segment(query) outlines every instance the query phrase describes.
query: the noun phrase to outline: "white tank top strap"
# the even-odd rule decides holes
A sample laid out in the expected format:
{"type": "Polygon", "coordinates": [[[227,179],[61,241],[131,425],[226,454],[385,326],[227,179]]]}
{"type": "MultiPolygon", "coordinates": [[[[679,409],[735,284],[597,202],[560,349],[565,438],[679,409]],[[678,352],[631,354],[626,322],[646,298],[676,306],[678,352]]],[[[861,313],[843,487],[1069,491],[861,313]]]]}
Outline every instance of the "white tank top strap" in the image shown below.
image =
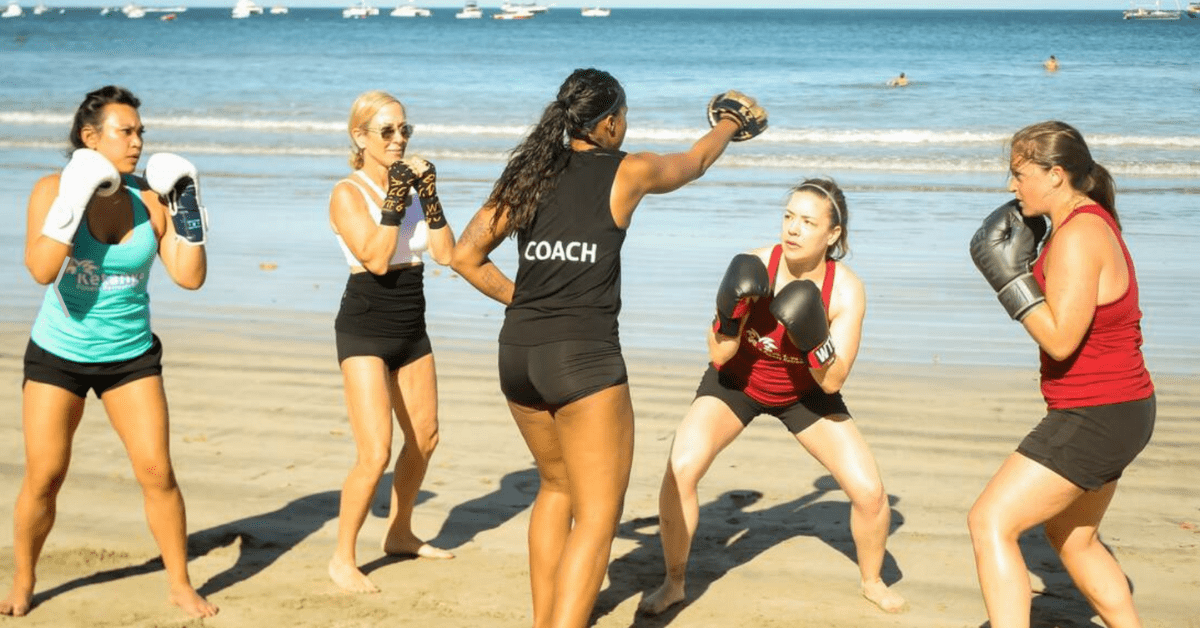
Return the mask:
{"type": "MultiPolygon", "coordinates": [[[[422,254],[428,247],[428,229],[417,195],[414,193],[398,231],[396,249],[388,265],[423,263],[422,254]]],[[[360,193],[374,222],[380,224],[382,212],[374,198],[384,199],[387,193],[362,171],[357,170],[343,180],[355,187],[360,193]],[[368,189],[376,193],[377,197],[369,194],[368,189]]],[[[337,240],[348,264],[353,268],[361,267],[362,263],[351,251],[339,234],[334,234],[337,240]]]]}

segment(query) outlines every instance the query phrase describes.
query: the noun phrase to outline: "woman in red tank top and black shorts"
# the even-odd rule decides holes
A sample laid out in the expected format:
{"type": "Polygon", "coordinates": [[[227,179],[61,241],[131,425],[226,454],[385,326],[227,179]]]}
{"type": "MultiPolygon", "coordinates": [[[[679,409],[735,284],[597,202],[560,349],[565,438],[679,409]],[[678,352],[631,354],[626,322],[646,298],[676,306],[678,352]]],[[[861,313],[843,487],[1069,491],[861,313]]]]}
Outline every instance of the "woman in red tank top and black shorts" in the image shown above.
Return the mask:
{"type": "Polygon", "coordinates": [[[1079,131],[1060,122],[1045,122],[1022,129],[1012,137],[1010,189],[1018,200],[993,212],[972,242],[972,256],[1014,318],[1020,321],[1041,349],[1041,389],[1049,410],[1046,416],[999,468],[970,511],[969,524],[983,596],[992,628],[1029,627],[1032,591],[1017,538],[1039,523],[1074,581],[1109,628],[1141,627],[1127,580],[1113,556],[1098,538],[1097,530],[1123,471],[1150,440],[1156,413],[1154,389],[1142,356],[1138,287],[1132,260],[1122,238],[1114,200],[1114,183],[1108,171],[1094,161],[1079,131]],[[1052,234],[1038,255],[1037,246],[1044,231],[1044,217],[1049,217],[1052,234]]]}
{"type": "Polygon", "coordinates": [[[860,279],[840,260],[847,251],[847,208],[842,190],[830,179],[809,179],[792,189],[783,215],[781,243],[735,257],[717,293],[717,321],[708,336],[711,363],[699,386],[695,399],[676,432],[660,494],[660,526],[666,570],[664,584],[641,601],[640,611],[655,615],[684,600],[687,562],[698,522],[697,485],[720,451],[730,444],[758,414],[776,416],[804,448],[827,468],[852,502],[850,522],[860,569],[863,596],[887,612],[901,611],[906,602],[880,578],[892,512],[874,459],[839,392],[851,372],[859,347],[867,297],[860,279]]]}

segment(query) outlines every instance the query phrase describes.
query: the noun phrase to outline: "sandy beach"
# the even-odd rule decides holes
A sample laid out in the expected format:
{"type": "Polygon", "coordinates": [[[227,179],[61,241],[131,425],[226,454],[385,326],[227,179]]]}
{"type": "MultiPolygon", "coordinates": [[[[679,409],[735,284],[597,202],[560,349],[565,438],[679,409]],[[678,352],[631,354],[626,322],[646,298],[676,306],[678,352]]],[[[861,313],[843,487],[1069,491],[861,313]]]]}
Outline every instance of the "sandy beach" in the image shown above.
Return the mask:
{"type": "MultiPolygon", "coordinates": [[[[414,527],[432,543],[458,555],[451,561],[393,559],[377,550],[388,505],[382,490],[360,538],[360,560],[383,592],[371,595],[342,594],[324,573],[335,539],[338,490],[353,455],[329,323],[323,315],[245,312],[244,322],[178,318],[155,319],[165,346],[165,379],[171,406],[173,457],[188,507],[192,577],[199,590],[222,608],[217,618],[190,621],[166,602],[166,583],[142,515],[140,494],[120,445],[98,402],[90,398],[56,521],[40,565],[36,607],[25,619],[0,619],[12,626],[321,626],[521,627],[530,623],[525,536],[537,475],[497,390],[493,347],[434,336],[441,404],[441,442],[419,500],[414,527]]],[[[671,436],[692,396],[703,362],[702,354],[668,355],[627,350],[637,420],[636,453],[621,531],[595,612],[596,627],[673,626],[975,627],[985,623],[965,522],[966,512],[983,485],[1041,412],[1034,370],[860,363],[844,392],[880,464],[894,513],[885,576],[910,602],[906,614],[884,615],[859,597],[846,498],[822,469],[772,420],[760,419],[717,460],[701,487],[701,518],[690,570],[689,602],[656,619],[636,616],[637,601],[663,577],[656,522],[658,489],[671,436]]],[[[1200,404],[1200,387],[1193,379],[1159,375],[1159,424],[1150,446],[1127,472],[1101,531],[1131,580],[1146,627],[1200,627],[1200,429],[1191,410],[1200,404]]],[[[19,389],[27,324],[3,323],[0,327],[0,407],[4,408],[0,485],[0,583],[7,591],[11,576],[11,516],[23,466],[19,389]]],[[[1035,587],[1034,626],[1068,628],[1100,626],[1039,533],[1030,533],[1023,544],[1035,587]]]]}

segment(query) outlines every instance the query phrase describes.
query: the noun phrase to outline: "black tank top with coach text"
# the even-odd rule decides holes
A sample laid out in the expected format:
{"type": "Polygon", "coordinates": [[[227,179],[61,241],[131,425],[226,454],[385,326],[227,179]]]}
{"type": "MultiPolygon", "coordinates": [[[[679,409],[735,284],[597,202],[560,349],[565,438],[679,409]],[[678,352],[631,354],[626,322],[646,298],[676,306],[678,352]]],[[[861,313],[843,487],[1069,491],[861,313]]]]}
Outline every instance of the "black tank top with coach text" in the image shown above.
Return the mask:
{"type": "Polygon", "coordinates": [[[565,340],[618,340],[618,316],[621,306],[620,252],[626,233],[614,223],[609,202],[613,181],[625,152],[596,149],[571,153],[555,188],[542,203],[530,227],[518,234],[518,268],[513,299],[507,310],[499,341],[504,344],[530,346],[565,340]]]}

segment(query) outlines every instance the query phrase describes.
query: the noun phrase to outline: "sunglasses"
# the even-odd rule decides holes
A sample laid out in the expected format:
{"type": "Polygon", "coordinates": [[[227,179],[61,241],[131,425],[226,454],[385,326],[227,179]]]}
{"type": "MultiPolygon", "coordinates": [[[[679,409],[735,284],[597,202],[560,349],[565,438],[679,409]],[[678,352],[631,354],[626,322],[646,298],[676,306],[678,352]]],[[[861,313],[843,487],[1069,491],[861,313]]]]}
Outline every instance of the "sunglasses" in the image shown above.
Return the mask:
{"type": "Polygon", "coordinates": [[[407,139],[412,136],[414,128],[411,124],[406,123],[398,126],[394,125],[390,125],[378,128],[366,127],[367,130],[377,132],[383,141],[388,142],[392,141],[398,131],[402,138],[407,139]]]}

